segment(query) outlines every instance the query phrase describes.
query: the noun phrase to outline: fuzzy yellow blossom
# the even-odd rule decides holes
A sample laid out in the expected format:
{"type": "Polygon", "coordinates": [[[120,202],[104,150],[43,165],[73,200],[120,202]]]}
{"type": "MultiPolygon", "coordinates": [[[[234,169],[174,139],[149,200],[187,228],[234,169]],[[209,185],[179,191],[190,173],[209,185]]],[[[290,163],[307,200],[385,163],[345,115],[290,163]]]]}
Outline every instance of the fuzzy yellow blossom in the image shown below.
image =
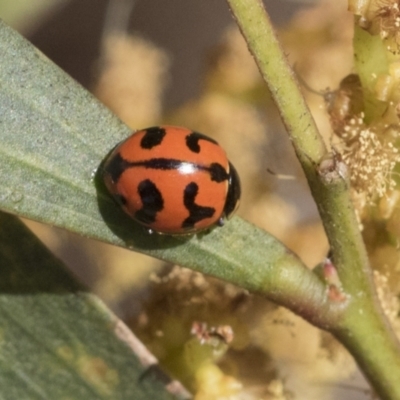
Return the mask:
{"type": "Polygon", "coordinates": [[[356,192],[365,194],[369,203],[378,197],[383,197],[387,191],[395,189],[395,182],[391,175],[396,163],[400,161],[400,154],[390,141],[382,140],[375,129],[364,124],[364,117],[362,113],[350,119],[343,129],[341,136],[344,146],[342,156],[350,171],[350,178],[353,188],[356,192]]]}

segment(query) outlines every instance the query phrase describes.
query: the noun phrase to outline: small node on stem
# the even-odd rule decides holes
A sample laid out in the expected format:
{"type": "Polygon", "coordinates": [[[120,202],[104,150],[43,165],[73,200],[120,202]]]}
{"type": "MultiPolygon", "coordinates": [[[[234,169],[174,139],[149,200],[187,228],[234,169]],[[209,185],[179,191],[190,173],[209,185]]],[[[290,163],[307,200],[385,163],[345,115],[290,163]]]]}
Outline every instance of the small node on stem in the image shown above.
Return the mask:
{"type": "Polygon", "coordinates": [[[342,284],[338,275],[336,268],[330,259],[326,258],[322,265],[322,270],[323,276],[325,280],[328,285],[328,297],[331,301],[336,302],[343,302],[347,300],[347,296],[343,290],[342,284]]]}
{"type": "Polygon", "coordinates": [[[319,175],[325,183],[330,184],[336,181],[340,181],[344,180],[347,181],[348,177],[348,169],[339,152],[334,151],[330,153],[329,152],[328,156],[323,159],[318,166],[318,173],[319,175]]]}

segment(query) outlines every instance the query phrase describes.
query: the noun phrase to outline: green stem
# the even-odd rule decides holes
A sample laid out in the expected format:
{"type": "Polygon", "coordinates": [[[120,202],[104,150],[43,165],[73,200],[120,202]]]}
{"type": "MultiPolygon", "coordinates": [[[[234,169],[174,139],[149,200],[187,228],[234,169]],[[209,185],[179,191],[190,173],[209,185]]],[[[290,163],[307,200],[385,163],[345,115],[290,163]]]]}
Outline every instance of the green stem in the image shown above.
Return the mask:
{"type": "MultiPolygon", "coordinates": [[[[278,42],[261,0],[227,0],[234,16],[280,111],[282,118],[309,183],[312,193],[317,205],[329,240],[333,256],[333,261],[348,299],[339,318],[333,314],[327,317],[333,319],[326,327],[317,325],[329,329],[348,348],[375,389],[383,399],[400,399],[400,381],[398,377],[400,369],[400,346],[383,313],[376,295],[366,250],[360,232],[351,199],[346,167],[336,155],[327,155],[327,150],[295,81],[282,50],[278,42]]],[[[301,315],[313,323],[309,316],[301,315]]]]}
{"type": "Polygon", "coordinates": [[[323,158],[327,151],[324,143],[320,136],[317,128],[306,103],[293,76],[293,72],[289,65],[281,47],[276,37],[261,0],[227,0],[234,16],[258,65],[260,72],[267,84],[280,112],[283,121],[291,137],[297,155],[306,169],[312,169],[323,158]]]}
{"type": "Polygon", "coordinates": [[[344,310],[342,316],[332,323],[330,330],[351,353],[366,377],[382,399],[393,400],[400,400],[400,345],[390,325],[382,311],[374,286],[371,270],[363,241],[358,228],[351,201],[348,194],[348,184],[339,176],[333,176],[327,183],[321,185],[321,181],[317,181],[314,186],[314,192],[331,246],[334,264],[337,269],[344,290],[349,299],[348,305],[344,310]]]}
{"type": "Polygon", "coordinates": [[[400,400],[400,368],[399,345],[398,340],[388,323],[381,318],[379,307],[368,298],[354,300],[346,313],[345,318],[342,322],[342,328],[333,332],[336,337],[353,355],[361,370],[381,399],[388,400],[400,400]]]}

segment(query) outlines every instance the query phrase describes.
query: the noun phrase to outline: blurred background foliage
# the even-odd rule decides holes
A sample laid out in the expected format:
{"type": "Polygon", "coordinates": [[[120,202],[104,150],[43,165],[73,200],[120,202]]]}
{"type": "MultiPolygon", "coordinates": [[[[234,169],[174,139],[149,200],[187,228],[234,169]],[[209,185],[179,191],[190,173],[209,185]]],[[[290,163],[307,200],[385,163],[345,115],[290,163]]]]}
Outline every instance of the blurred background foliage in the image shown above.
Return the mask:
{"type": "MultiPolygon", "coordinates": [[[[243,184],[243,197],[239,215],[269,231],[291,248],[312,268],[327,255],[328,245],[307,185],[265,86],[240,34],[232,21],[226,3],[189,0],[36,0],[0,0],[0,17],[24,35],[46,55],[95,95],[134,129],[166,123],[186,126],[214,137],[221,143],[238,170],[243,184]]],[[[351,357],[330,335],[313,327],[288,311],[230,285],[175,266],[165,265],[146,256],[81,238],[60,230],[25,221],[48,246],[67,264],[78,278],[105,301],[134,331],[169,371],[195,392],[195,400],[226,398],[235,399],[365,399],[371,396],[351,357]]],[[[326,93],[337,88],[343,78],[353,71],[352,37],[353,33],[352,15],[347,12],[347,1],[277,1],[269,0],[265,3],[278,29],[284,48],[303,86],[303,90],[321,132],[330,144],[334,139],[327,111],[326,93]]],[[[382,266],[376,272],[378,287],[388,314],[397,323],[399,280],[392,277],[398,271],[399,259],[396,247],[388,241],[377,245],[371,230],[365,229],[370,241],[373,264],[382,266]]]]}

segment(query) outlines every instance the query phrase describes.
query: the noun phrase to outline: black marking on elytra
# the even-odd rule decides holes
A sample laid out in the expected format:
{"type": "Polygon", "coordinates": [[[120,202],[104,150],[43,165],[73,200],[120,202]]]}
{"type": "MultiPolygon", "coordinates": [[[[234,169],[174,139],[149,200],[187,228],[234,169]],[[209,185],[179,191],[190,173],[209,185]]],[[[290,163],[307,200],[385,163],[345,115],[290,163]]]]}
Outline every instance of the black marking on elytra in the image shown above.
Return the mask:
{"type": "Polygon", "coordinates": [[[120,153],[116,153],[116,154],[111,156],[111,158],[107,164],[105,166],[104,171],[105,169],[105,174],[109,174],[113,183],[116,183],[119,179],[123,172],[129,167],[130,167],[131,163],[130,163],[121,157],[120,153]]]}
{"type": "Polygon", "coordinates": [[[177,169],[182,165],[182,161],[180,160],[164,158],[151,158],[151,159],[143,161],[141,161],[130,163],[130,166],[134,167],[136,166],[140,166],[146,168],[153,169],[168,170],[172,170],[177,169]]]}
{"type": "Polygon", "coordinates": [[[202,206],[196,204],[195,201],[196,195],[197,197],[199,187],[195,182],[191,182],[185,187],[184,192],[184,197],[183,199],[185,207],[189,212],[189,216],[184,220],[182,224],[182,228],[187,229],[193,228],[196,223],[204,219],[209,218],[213,216],[215,212],[215,208],[202,206]]]}
{"type": "Polygon", "coordinates": [[[239,175],[233,165],[230,162],[229,165],[230,169],[228,187],[228,191],[224,208],[224,213],[227,218],[230,218],[234,212],[237,208],[240,200],[241,192],[241,187],[239,175]]]}
{"type": "Polygon", "coordinates": [[[156,214],[162,210],[164,206],[164,201],[161,193],[154,183],[151,180],[147,179],[140,182],[138,186],[138,193],[141,199],[143,207],[135,213],[134,218],[140,222],[146,224],[150,224],[156,221],[156,214]]]}
{"type": "Polygon", "coordinates": [[[166,135],[166,131],[164,128],[158,127],[152,127],[145,130],[145,133],[141,140],[140,144],[141,148],[146,149],[152,149],[152,148],[161,144],[165,135],[166,135]]]}
{"type": "Polygon", "coordinates": [[[151,158],[151,159],[142,161],[132,162],[124,162],[124,168],[142,167],[151,169],[168,170],[175,170],[185,164],[191,164],[193,167],[193,171],[204,171],[209,173],[212,181],[219,183],[229,179],[229,175],[221,164],[217,163],[213,163],[208,166],[200,165],[195,163],[185,162],[176,159],[162,158],[151,158]]]}
{"type": "Polygon", "coordinates": [[[221,164],[217,163],[212,163],[207,169],[209,170],[212,182],[213,181],[215,181],[219,183],[229,179],[229,175],[221,164]]]}
{"type": "Polygon", "coordinates": [[[199,153],[201,149],[200,148],[199,141],[201,140],[205,140],[217,145],[219,144],[214,140],[203,134],[198,132],[193,132],[186,136],[186,144],[189,149],[190,150],[195,153],[199,153]]]}

